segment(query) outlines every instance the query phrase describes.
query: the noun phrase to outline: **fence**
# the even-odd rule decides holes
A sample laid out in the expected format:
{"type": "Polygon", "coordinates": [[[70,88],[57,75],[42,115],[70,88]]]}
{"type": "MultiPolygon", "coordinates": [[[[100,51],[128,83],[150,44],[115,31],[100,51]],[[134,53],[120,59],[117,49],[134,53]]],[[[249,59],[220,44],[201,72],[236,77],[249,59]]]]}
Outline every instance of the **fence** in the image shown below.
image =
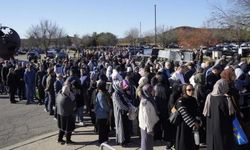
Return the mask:
{"type": "Polygon", "coordinates": [[[104,150],[104,147],[106,147],[110,150],[116,150],[114,148],[109,145],[105,143],[102,143],[100,146],[100,150],[104,150]]]}

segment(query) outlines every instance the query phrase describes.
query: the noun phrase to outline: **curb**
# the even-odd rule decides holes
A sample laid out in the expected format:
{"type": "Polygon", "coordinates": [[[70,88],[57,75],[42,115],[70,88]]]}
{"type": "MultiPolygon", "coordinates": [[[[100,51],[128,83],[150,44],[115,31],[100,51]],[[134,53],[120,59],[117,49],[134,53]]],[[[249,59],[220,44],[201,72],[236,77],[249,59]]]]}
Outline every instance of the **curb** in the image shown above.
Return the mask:
{"type": "Polygon", "coordinates": [[[36,142],[44,140],[51,137],[56,136],[58,135],[58,131],[54,131],[56,132],[53,132],[42,135],[35,137],[32,138],[23,142],[21,142],[17,144],[5,147],[3,147],[3,150],[14,150],[20,148],[24,146],[26,146],[30,144],[36,143],[36,142]]]}

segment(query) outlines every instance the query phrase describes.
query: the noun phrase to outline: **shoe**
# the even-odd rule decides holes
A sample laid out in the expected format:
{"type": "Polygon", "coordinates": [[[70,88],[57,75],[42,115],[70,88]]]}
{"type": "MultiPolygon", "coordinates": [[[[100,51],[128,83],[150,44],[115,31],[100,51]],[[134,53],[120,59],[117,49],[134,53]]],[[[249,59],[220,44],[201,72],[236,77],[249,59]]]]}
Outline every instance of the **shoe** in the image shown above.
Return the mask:
{"type": "Polygon", "coordinates": [[[27,101],[26,105],[33,104],[37,104],[33,101],[30,101],[30,102],[27,101]]]}
{"type": "Polygon", "coordinates": [[[79,124],[77,125],[82,126],[86,126],[84,122],[79,122],[79,124]]]}
{"type": "Polygon", "coordinates": [[[43,103],[41,102],[39,102],[38,105],[43,105],[43,103]]]}
{"type": "Polygon", "coordinates": [[[65,144],[71,145],[69,144],[74,144],[76,143],[70,140],[69,140],[65,142],[67,143],[65,144]]]}
{"type": "Polygon", "coordinates": [[[49,111],[49,115],[52,116],[54,115],[54,111],[49,111]]]}
{"type": "Polygon", "coordinates": [[[59,138],[57,142],[61,144],[65,144],[65,141],[62,139],[59,140],[59,138]]]}
{"type": "Polygon", "coordinates": [[[14,104],[18,102],[19,101],[11,101],[12,104],[14,104]]]}
{"type": "Polygon", "coordinates": [[[50,112],[45,108],[44,108],[44,112],[50,112]]]}

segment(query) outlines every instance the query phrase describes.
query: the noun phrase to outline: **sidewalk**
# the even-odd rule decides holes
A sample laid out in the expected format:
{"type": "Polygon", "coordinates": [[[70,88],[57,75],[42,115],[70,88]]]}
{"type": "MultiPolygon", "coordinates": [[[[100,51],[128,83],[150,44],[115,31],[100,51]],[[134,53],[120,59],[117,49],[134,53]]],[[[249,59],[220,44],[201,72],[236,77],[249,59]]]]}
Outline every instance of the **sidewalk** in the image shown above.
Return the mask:
{"type": "MultiPolygon", "coordinates": [[[[58,143],[57,142],[57,136],[58,132],[53,132],[36,137],[35,137],[31,139],[11,146],[3,148],[5,150],[70,150],[99,150],[100,148],[97,141],[98,137],[99,136],[94,133],[94,128],[92,125],[88,124],[88,126],[84,127],[80,127],[76,129],[72,136],[72,141],[76,142],[76,144],[72,145],[65,145],[67,144],[62,145],[58,143]]],[[[132,137],[131,142],[133,142],[129,145],[130,146],[125,148],[118,145],[116,145],[114,136],[110,136],[110,141],[107,143],[117,150],[123,150],[121,149],[132,150],[139,150],[140,148],[140,141],[139,137],[132,137]]],[[[157,143],[156,141],[154,148],[154,149],[158,150],[162,150],[165,149],[165,144],[162,142],[157,143]]],[[[107,148],[104,148],[104,150],[107,150],[107,148]]]]}

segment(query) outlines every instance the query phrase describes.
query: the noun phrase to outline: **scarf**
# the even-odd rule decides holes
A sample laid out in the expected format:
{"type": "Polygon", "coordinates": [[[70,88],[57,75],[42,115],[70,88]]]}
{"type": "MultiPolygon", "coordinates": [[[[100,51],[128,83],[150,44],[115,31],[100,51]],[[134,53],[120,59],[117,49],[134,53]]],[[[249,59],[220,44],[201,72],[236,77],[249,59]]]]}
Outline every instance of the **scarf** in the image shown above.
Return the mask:
{"type": "Polygon", "coordinates": [[[65,84],[62,88],[62,92],[64,95],[69,96],[72,101],[76,100],[75,99],[75,96],[73,92],[71,92],[70,87],[69,85],[65,84]]]}
{"type": "Polygon", "coordinates": [[[155,99],[154,98],[152,94],[151,94],[153,90],[153,87],[149,84],[147,84],[143,86],[142,91],[142,99],[146,99],[145,100],[150,102],[153,106],[154,107],[156,112],[157,112],[157,115],[159,113],[158,110],[155,99]]]}
{"type": "Polygon", "coordinates": [[[218,80],[215,84],[213,88],[213,91],[210,93],[208,95],[206,99],[205,106],[204,104],[203,114],[205,117],[209,117],[210,116],[211,100],[211,96],[226,96],[228,104],[229,114],[230,115],[234,114],[235,112],[235,110],[232,102],[232,98],[228,95],[227,94],[229,90],[229,86],[227,81],[223,79],[219,79],[221,80],[218,80]]]}

